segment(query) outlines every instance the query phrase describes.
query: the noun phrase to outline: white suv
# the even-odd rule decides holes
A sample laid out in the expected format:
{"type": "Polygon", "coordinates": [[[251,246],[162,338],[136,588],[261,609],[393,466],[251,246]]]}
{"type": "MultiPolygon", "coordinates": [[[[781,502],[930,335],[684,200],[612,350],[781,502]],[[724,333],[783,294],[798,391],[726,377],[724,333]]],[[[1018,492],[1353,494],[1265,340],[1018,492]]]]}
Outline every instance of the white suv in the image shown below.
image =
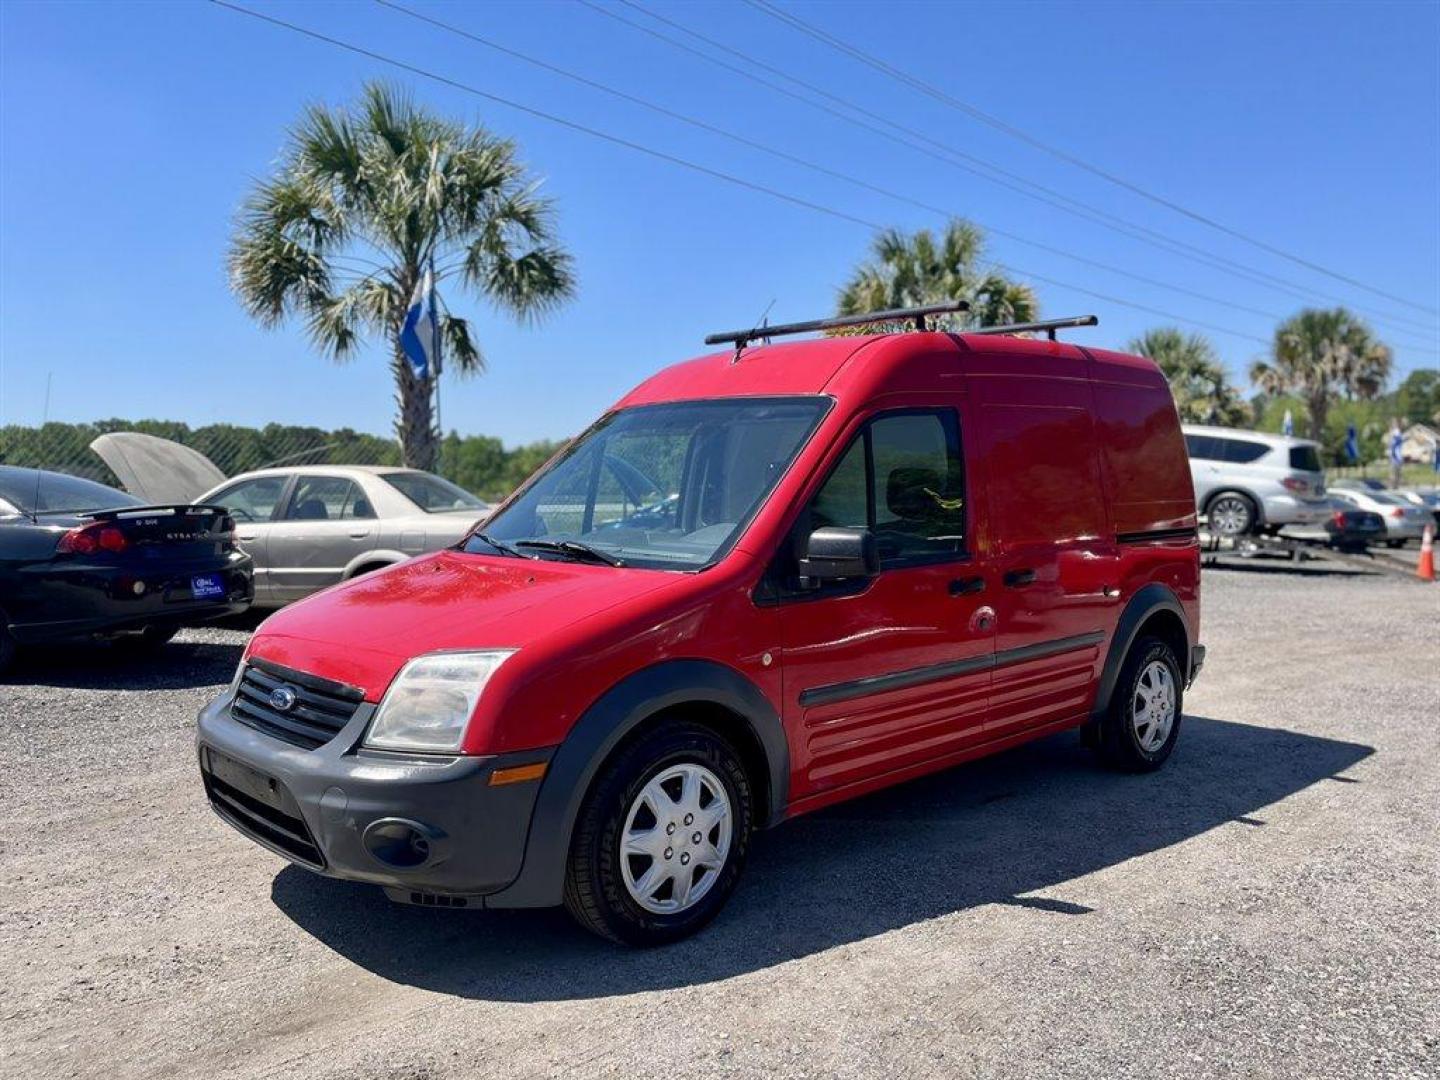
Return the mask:
{"type": "Polygon", "coordinates": [[[1263,530],[1274,532],[1287,525],[1314,525],[1325,521],[1332,512],[1327,501],[1318,443],[1291,437],[1228,428],[1187,425],[1182,426],[1190,458],[1192,476],[1199,512],[1208,517],[1210,532],[1222,536],[1240,536],[1263,530]]]}

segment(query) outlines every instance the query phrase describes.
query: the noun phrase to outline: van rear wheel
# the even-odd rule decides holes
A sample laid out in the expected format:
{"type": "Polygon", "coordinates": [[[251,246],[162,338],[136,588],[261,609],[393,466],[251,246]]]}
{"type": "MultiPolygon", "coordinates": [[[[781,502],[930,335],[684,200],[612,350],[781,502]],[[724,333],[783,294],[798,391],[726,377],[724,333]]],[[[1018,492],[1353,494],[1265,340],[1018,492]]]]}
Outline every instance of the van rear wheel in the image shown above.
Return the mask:
{"type": "Polygon", "coordinates": [[[578,818],[568,860],[564,898],[567,909],[582,925],[600,935],[629,945],[650,946],[674,942],[699,930],[717,914],[737,882],[746,856],[752,825],[752,788],[738,753],[712,729],[694,724],[675,722],[645,735],[603,767],[578,818]]]}
{"type": "Polygon", "coordinates": [[[1118,769],[1134,772],[1151,771],[1163,765],[1172,752],[1180,731],[1183,703],[1183,680],[1178,661],[1171,646],[1158,638],[1144,637],[1135,643],[1121,670],[1110,704],[1099,725],[1097,748],[1105,762],[1118,769]]]}

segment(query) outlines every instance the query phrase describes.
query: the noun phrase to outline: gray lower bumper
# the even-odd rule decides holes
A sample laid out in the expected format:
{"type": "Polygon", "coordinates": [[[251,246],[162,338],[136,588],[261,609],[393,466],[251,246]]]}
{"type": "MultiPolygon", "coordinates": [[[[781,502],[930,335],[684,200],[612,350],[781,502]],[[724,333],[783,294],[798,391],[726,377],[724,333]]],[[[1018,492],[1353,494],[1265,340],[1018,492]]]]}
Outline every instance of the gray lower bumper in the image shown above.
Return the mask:
{"type": "Polygon", "coordinates": [[[381,885],[407,900],[424,894],[478,898],[506,887],[520,874],[538,781],[490,786],[494,769],[549,760],[550,749],[487,757],[401,755],[357,749],[374,708],[364,704],[333,741],[310,751],[270,737],[230,718],[228,692],[200,710],[196,746],[208,798],[219,816],[254,841],[319,874],[381,885]]]}

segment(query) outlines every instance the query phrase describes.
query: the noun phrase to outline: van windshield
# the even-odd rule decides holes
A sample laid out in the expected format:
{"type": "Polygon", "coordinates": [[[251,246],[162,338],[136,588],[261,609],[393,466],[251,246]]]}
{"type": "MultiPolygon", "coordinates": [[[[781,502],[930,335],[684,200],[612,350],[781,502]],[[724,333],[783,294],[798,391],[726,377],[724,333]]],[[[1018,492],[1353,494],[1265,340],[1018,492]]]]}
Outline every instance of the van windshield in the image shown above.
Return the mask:
{"type": "Polygon", "coordinates": [[[808,396],[681,402],[636,407],[609,414],[578,439],[528,484],[518,497],[465,542],[466,552],[491,554],[499,552],[667,569],[696,569],[710,564],[728,549],[794,459],[831,403],[828,397],[808,396]]]}

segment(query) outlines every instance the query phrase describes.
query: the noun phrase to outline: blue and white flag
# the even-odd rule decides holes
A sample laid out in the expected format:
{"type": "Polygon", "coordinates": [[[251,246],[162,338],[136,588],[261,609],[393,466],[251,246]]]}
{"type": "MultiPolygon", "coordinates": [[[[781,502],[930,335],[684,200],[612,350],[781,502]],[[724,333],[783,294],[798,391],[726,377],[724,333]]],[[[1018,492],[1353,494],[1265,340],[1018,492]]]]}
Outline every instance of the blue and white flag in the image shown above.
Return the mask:
{"type": "Polygon", "coordinates": [[[1403,434],[1397,426],[1390,430],[1389,451],[1389,458],[1392,464],[1398,465],[1403,462],[1402,452],[1403,434]]]}
{"type": "Polygon", "coordinates": [[[1354,424],[1347,426],[1347,432],[1344,450],[1349,461],[1356,462],[1359,460],[1360,454],[1358,443],[1358,435],[1354,424]]]}
{"type": "Polygon", "coordinates": [[[1284,414],[1282,425],[1282,434],[1288,437],[1294,435],[1294,429],[1293,416],[1291,410],[1287,409],[1284,414]]]}
{"type": "Polygon", "coordinates": [[[417,379],[423,380],[439,376],[441,367],[439,321],[435,305],[433,271],[427,268],[415,289],[401,329],[400,343],[417,379]]]}

